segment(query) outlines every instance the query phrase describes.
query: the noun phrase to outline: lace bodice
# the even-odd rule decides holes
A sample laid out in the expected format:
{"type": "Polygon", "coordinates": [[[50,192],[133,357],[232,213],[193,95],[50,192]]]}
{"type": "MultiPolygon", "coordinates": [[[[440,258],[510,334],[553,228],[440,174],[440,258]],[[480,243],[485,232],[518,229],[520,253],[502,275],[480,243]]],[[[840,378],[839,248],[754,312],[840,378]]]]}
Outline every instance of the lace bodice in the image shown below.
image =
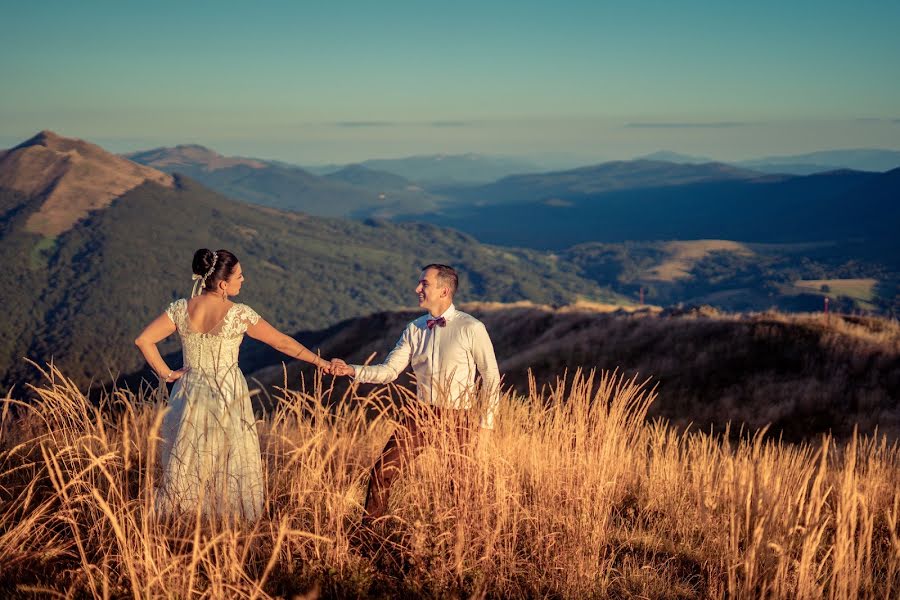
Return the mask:
{"type": "Polygon", "coordinates": [[[248,327],[257,323],[260,317],[253,309],[246,305],[236,303],[232,305],[221,322],[208,332],[202,333],[193,328],[187,309],[187,300],[182,298],[170,304],[165,313],[172,319],[181,338],[183,351],[183,366],[189,367],[193,370],[213,374],[226,372],[237,367],[239,348],[248,327]]]}

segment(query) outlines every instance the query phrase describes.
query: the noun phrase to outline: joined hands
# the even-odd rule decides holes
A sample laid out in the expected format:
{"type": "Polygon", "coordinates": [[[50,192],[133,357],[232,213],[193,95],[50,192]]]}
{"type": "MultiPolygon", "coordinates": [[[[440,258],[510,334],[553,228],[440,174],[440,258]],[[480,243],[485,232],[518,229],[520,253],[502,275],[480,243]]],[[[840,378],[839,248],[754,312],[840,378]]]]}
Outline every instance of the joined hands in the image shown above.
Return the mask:
{"type": "Polygon", "coordinates": [[[329,361],[321,358],[321,362],[316,361],[316,367],[326,374],[334,376],[352,376],[355,372],[353,368],[341,359],[334,358],[329,361]]]}
{"type": "Polygon", "coordinates": [[[330,374],[337,376],[353,376],[355,372],[352,366],[348,365],[344,360],[337,358],[332,358],[330,365],[330,374]]]}
{"type": "Polygon", "coordinates": [[[354,369],[341,359],[334,358],[329,361],[325,359],[319,359],[314,363],[316,367],[326,374],[334,376],[350,376],[354,375],[354,369]]]}

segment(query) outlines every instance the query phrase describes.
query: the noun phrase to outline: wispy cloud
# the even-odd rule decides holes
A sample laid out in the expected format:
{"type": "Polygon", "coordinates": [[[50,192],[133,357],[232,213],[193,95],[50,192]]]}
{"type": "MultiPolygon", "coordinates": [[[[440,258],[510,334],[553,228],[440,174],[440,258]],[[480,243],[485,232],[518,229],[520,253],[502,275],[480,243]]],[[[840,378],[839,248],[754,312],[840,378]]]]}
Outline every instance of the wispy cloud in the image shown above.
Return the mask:
{"type": "Polygon", "coordinates": [[[338,127],[347,128],[367,128],[390,127],[437,127],[441,128],[448,127],[465,127],[472,124],[466,121],[450,120],[440,120],[428,122],[419,122],[411,121],[407,122],[385,121],[372,121],[360,120],[358,121],[340,121],[332,124],[338,127]]]}
{"type": "Polygon", "coordinates": [[[726,128],[741,127],[749,125],[749,123],[741,122],[634,122],[630,123],[626,123],[624,127],[633,128],[657,128],[662,129],[685,128],[726,128]]]}
{"type": "Polygon", "coordinates": [[[385,121],[341,121],[334,124],[339,127],[352,128],[379,127],[392,127],[396,125],[396,123],[385,121]]]}
{"type": "Polygon", "coordinates": [[[900,118],[871,117],[862,117],[854,119],[857,122],[863,122],[878,123],[878,122],[885,123],[883,122],[892,123],[900,123],[900,118]]]}
{"type": "Polygon", "coordinates": [[[446,121],[435,121],[430,124],[434,127],[465,127],[469,125],[469,123],[462,121],[454,121],[448,120],[446,121]]]}

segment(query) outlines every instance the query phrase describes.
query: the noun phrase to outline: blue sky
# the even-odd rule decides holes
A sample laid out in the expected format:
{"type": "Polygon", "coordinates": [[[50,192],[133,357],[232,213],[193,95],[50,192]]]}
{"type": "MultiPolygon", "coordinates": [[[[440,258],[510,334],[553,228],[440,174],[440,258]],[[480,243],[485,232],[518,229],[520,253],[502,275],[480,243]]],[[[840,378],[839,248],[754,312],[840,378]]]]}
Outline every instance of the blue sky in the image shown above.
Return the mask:
{"type": "Polygon", "coordinates": [[[43,128],[90,139],[118,151],[189,142],[202,143],[227,153],[262,156],[310,164],[422,153],[471,151],[580,159],[626,158],[662,148],[725,159],[849,147],[900,148],[900,34],[900,2],[792,2],[581,2],[179,2],[118,2],[3,2],[0,31],[5,47],[0,59],[0,145],[9,145],[43,128]]]}

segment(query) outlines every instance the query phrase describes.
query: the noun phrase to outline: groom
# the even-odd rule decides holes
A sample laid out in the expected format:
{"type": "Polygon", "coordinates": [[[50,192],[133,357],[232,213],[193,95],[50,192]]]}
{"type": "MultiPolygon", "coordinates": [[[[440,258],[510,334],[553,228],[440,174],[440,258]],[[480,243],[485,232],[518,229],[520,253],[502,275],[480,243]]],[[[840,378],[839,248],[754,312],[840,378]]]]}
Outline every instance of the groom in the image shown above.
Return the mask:
{"type": "MultiPolygon", "coordinates": [[[[357,381],[365,383],[388,383],[396,379],[411,362],[416,376],[418,400],[433,408],[428,412],[438,416],[445,416],[457,424],[457,433],[463,446],[468,438],[467,412],[476,396],[475,376],[477,370],[482,380],[481,389],[487,399],[487,411],[481,421],[481,429],[493,429],[494,414],[499,400],[500,376],[492,344],[483,323],[453,306],[453,298],[458,286],[458,276],[452,267],[440,264],[430,264],[423,268],[416,290],[420,306],[429,312],[409,323],[393,349],[382,364],[369,366],[349,365],[339,359],[333,359],[333,374],[350,375],[357,381]]],[[[372,469],[365,505],[366,518],[371,520],[382,516],[386,510],[391,486],[403,464],[424,449],[427,437],[423,427],[428,421],[407,416],[403,419],[402,426],[395,431],[372,469]]]]}

